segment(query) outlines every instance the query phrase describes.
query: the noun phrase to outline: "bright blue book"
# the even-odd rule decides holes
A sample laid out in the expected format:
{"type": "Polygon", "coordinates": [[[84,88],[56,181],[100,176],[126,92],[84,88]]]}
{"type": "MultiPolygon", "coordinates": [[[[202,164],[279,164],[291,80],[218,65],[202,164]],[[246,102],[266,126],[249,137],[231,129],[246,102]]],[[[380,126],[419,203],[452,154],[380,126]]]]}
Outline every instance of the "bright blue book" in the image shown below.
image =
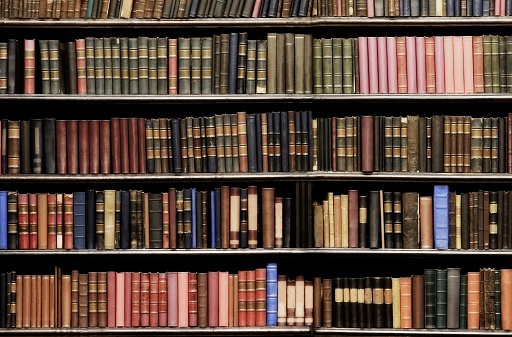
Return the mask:
{"type": "Polygon", "coordinates": [[[0,249],[7,249],[7,195],[7,191],[0,191],[0,249]]]}
{"type": "Polygon", "coordinates": [[[191,203],[192,213],[191,215],[192,219],[191,223],[192,227],[192,248],[197,248],[197,226],[196,207],[197,207],[196,202],[196,189],[192,187],[191,192],[191,203]]]}
{"type": "Polygon", "coordinates": [[[448,249],[449,229],[449,189],[447,185],[435,185],[434,188],[434,195],[433,199],[434,209],[434,241],[436,249],[448,249]]]}
{"type": "Polygon", "coordinates": [[[73,227],[74,249],[85,249],[85,192],[73,192],[73,227]]]}
{"type": "Polygon", "coordinates": [[[267,266],[266,276],[267,288],[267,293],[266,302],[267,306],[266,310],[267,314],[267,326],[277,326],[278,291],[278,284],[277,263],[268,263],[267,266]]]}
{"type": "Polygon", "coordinates": [[[211,236],[210,234],[211,240],[211,248],[215,248],[217,247],[216,242],[216,228],[215,224],[216,218],[215,212],[216,214],[215,203],[215,191],[210,191],[210,203],[211,219],[210,217],[211,222],[210,226],[211,236]]]}

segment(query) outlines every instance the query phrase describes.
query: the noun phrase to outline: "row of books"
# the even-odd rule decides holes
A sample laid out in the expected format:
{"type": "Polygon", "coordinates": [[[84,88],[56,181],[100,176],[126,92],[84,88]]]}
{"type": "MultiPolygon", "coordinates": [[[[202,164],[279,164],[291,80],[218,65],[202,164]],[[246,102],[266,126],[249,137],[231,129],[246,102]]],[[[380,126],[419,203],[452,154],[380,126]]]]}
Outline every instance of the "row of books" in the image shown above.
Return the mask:
{"type": "Polygon", "coordinates": [[[3,283],[0,298],[4,300],[0,313],[5,327],[19,328],[134,327],[223,327],[234,326],[234,307],[236,306],[236,326],[275,326],[277,319],[277,264],[270,263],[265,267],[231,273],[224,271],[192,272],[187,271],[167,272],[118,272],[114,271],[82,272],[74,270],[69,275],[61,274],[59,269],[52,275],[21,275],[15,272],[2,273],[0,279],[3,283]]]}
{"type": "Polygon", "coordinates": [[[291,276],[278,273],[277,264],[269,263],[267,267],[230,273],[226,271],[190,272],[118,272],[114,271],[86,272],[73,271],[66,275],[57,270],[53,275],[22,275],[13,271],[0,273],[1,325],[8,328],[129,327],[239,327],[262,326],[301,326],[361,328],[511,330],[510,288],[512,269],[481,268],[477,271],[462,272],[461,268],[425,269],[423,273],[409,276],[336,277],[331,278],[291,276]]]}
{"type": "Polygon", "coordinates": [[[155,249],[182,248],[186,249],[201,248],[269,248],[291,246],[292,198],[279,196],[273,188],[222,186],[209,191],[193,188],[176,189],[172,188],[165,192],[143,192],[139,190],[88,190],[84,192],[62,193],[19,193],[15,191],[0,191],[0,249],[130,249],[144,248],[155,249]]]}
{"type": "Polygon", "coordinates": [[[314,233],[314,247],[355,248],[444,249],[473,249],[480,250],[512,248],[510,234],[512,222],[510,192],[502,190],[498,191],[481,190],[469,192],[450,191],[447,185],[435,185],[432,195],[424,195],[417,192],[408,192],[375,190],[371,191],[349,190],[343,193],[328,192],[323,200],[315,200],[313,205],[314,233]]]}
{"type": "Polygon", "coordinates": [[[266,39],[250,39],[246,32],[200,37],[159,38],[153,37],[89,37],[68,41],[27,39],[21,40],[12,39],[0,44],[2,50],[0,62],[1,93],[50,94],[142,95],[207,94],[342,94],[432,93],[446,94],[511,92],[512,82],[506,59],[512,50],[509,36],[488,35],[474,36],[363,36],[355,38],[315,38],[310,34],[280,33],[268,33],[266,39]]]}
{"type": "Polygon", "coordinates": [[[110,19],[114,18],[159,19],[231,18],[277,18],[300,17],[410,17],[438,16],[457,17],[469,17],[507,16],[511,15],[512,6],[507,0],[454,0],[434,1],[416,0],[400,1],[370,0],[365,1],[341,0],[320,1],[316,0],[240,0],[222,1],[200,0],[162,0],[158,1],[136,0],[72,0],[32,0],[26,3],[18,0],[2,0],[1,5],[0,17],[5,18],[20,19],[110,19]]]}
{"type": "Polygon", "coordinates": [[[361,172],[440,172],[463,173],[512,173],[512,125],[512,114],[505,117],[486,117],[443,115],[423,116],[377,116],[313,117],[312,111],[291,111],[257,112],[241,111],[210,116],[163,118],[115,117],[103,120],[67,120],[50,118],[25,120],[0,120],[2,142],[0,154],[1,174],[82,174],[157,173],[222,173],[320,171],[361,172]]]}

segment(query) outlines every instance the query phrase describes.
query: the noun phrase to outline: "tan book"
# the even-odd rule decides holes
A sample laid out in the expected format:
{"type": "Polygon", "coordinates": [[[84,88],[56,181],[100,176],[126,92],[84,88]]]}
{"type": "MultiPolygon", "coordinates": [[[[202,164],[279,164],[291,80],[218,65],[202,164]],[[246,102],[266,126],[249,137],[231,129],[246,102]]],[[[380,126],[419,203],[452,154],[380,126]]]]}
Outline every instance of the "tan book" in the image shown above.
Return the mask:
{"type": "Polygon", "coordinates": [[[42,275],[41,280],[41,302],[42,306],[41,311],[42,312],[41,316],[41,328],[49,328],[50,326],[50,275],[42,275]]]}
{"type": "Polygon", "coordinates": [[[277,326],[287,326],[287,279],[285,275],[278,275],[278,296],[277,319],[277,326]]]}
{"type": "Polygon", "coordinates": [[[104,190],[104,227],[105,225],[104,239],[105,249],[115,249],[115,190],[104,190]]]}
{"type": "Polygon", "coordinates": [[[61,326],[64,328],[71,328],[71,275],[62,275],[61,280],[62,287],[61,289],[62,293],[61,298],[62,299],[61,308],[62,322],[61,326]]]}
{"type": "Polygon", "coordinates": [[[305,280],[303,275],[297,275],[295,282],[295,326],[305,326],[305,280]]]}
{"type": "Polygon", "coordinates": [[[342,195],[341,196],[341,234],[342,238],[341,245],[342,248],[348,248],[349,246],[349,215],[348,198],[348,194],[344,194],[342,195]]]}

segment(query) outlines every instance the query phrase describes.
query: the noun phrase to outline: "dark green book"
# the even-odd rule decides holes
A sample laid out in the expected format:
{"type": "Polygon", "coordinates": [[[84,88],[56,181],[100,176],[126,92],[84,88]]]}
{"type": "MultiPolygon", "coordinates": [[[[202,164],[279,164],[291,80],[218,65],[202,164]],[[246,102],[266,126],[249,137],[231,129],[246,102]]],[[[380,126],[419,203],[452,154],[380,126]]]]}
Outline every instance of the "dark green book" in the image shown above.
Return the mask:
{"type": "Polygon", "coordinates": [[[460,286],[459,309],[459,329],[467,329],[467,312],[468,308],[467,297],[467,286],[468,288],[467,281],[467,276],[468,275],[464,274],[460,276],[460,286]]]}
{"type": "Polygon", "coordinates": [[[322,43],[322,39],[314,39],[313,42],[313,93],[318,94],[323,94],[323,64],[322,43]]]}
{"type": "Polygon", "coordinates": [[[447,328],[447,269],[437,269],[436,272],[436,325],[437,329],[443,329],[447,328]]]}

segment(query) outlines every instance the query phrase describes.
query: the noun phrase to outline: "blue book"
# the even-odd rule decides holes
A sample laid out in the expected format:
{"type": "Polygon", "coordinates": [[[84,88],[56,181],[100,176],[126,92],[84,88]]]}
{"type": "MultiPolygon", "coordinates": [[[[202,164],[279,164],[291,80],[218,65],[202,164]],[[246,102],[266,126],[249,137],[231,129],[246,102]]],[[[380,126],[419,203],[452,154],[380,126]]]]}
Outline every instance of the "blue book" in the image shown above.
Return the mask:
{"type": "Polygon", "coordinates": [[[229,59],[228,82],[228,94],[236,94],[237,84],[236,79],[237,81],[238,59],[238,33],[230,33],[229,48],[229,59]]]}
{"type": "Polygon", "coordinates": [[[191,212],[192,210],[191,219],[192,244],[192,248],[197,248],[197,226],[196,207],[197,209],[196,200],[196,189],[192,187],[191,192],[191,212]]]}
{"type": "Polygon", "coordinates": [[[95,217],[96,213],[95,202],[95,190],[91,189],[87,189],[85,193],[86,203],[85,223],[86,229],[86,249],[95,249],[96,224],[96,220],[95,217]]]}
{"type": "Polygon", "coordinates": [[[211,221],[210,228],[211,236],[211,240],[210,245],[211,243],[211,248],[215,248],[217,247],[216,240],[216,224],[215,226],[216,220],[215,197],[215,191],[210,191],[210,212],[211,218],[210,216],[211,221]]]}
{"type": "Polygon", "coordinates": [[[483,0],[474,0],[473,3],[473,16],[483,16],[483,0]]]}
{"type": "Polygon", "coordinates": [[[7,195],[7,191],[0,191],[0,249],[7,249],[7,195]]]}
{"type": "Polygon", "coordinates": [[[436,249],[448,249],[449,229],[449,189],[447,185],[435,185],[434,188],[434,195],[433,199],[434,209],[434,241],[436,249]]]}
{"type": "Polygon", "coordinates": [[[267,326],[277,326],[278,291],[278,278],[277,267],[276,263],[268,263],[267,266],[266,276],[267,288],[266,304],[267,320],[267,326]]]}
{"type": "Polygon", "coordinates": [[[74,249],[85,249],[86,246],[85,243],[85,192],[73,192],[73,227],[74,249]]]}
{"type": "Polygon", "coordinates": [[[192,0],[192,1],[189,14],[189,18],[196,18],[197,16],[198,7],[200,2],[200,0],[192,0]]]}

